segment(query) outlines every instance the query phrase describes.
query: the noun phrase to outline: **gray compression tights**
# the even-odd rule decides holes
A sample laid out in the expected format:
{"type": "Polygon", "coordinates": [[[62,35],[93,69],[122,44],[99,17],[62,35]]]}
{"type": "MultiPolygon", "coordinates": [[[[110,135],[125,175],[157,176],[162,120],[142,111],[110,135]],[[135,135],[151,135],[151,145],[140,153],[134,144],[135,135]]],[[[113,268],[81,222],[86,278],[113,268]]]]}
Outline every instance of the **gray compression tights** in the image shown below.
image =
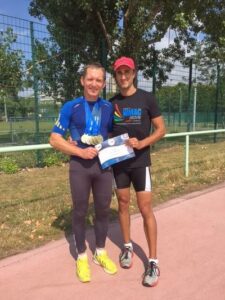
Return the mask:
{"type": "Polygon", "coordinates": [[[112,192],[112,174],[110,170],[101,170],[96,159],[92,160],[70,161],[70,184],[73,204],[72,225],[74,236],[75,236],[76,246],[78,253],[82,253],[86,250],[85,237],[85,219],[87,215],[89,203],[89,198],[91,190],[93,195],[95,215],[94,227],[96,242],[96,247],[100,248],[104,248],[108,230],[108,218],[112,192]]]}

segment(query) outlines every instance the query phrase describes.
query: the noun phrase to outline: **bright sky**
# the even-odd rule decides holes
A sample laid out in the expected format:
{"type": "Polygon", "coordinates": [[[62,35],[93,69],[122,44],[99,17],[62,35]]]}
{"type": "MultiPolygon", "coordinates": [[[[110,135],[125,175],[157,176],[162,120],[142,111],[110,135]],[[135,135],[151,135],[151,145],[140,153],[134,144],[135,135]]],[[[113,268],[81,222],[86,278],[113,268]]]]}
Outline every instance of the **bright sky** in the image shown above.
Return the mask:
{"type": "Polygon", "coordinates": [[[33,17],[29,15],[28,9],[30,1],[31,0],[0,0],[0,14],[8,15],[14,17],[16,17],[24,19],[31,21],[45,23],[47,22],[44,19],[42,22],[36,18],[33,17]]]}

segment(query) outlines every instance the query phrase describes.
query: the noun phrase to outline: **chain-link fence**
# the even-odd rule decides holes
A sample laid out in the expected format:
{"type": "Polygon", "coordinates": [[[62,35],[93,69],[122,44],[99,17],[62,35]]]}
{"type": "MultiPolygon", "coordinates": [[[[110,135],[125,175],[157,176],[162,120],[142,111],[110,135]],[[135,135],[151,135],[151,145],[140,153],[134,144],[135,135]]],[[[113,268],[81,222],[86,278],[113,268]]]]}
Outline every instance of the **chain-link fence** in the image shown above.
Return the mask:
{"type": "MultiPolygon", "coordinates": [[[[51,36],[46,25],[41,24],[3,15],[0,15],[0,66],[1,70],[0,77],[0,144],[20,144],[43,143],[47,142],[49,134],[63,101],[70,99],[80,94],[81,90],[79,83],[79,72],[81,68],[88,60],[88,52],[86,61],[80,61],[76,50],[79,46],[74,38],[66,35],[63,40],[51,36]]],[[[160,71],[157,65],[157,56],[152,67],[152,78],[145,78],[142,72],[138,71],[138,87],[155,93],[166,122],[167,132],[180,132],[185,131],[224,128],[225,124],[225,98],[224,71],[223,67],[218,65],[212,65],[207,72],[213,74],[207,77],[201,66],[197,66],[190,57],[186,65],[176,62],[172,71],[165,74],[163,83],[158,81],[160,71]]],[[[107,82],[104,95],[107,99],[117,92],[117,86],[111,73],[107,72],[107,82]]],[[[103,50],[99,60],[104,63],[107,59],[103,50]]]]}

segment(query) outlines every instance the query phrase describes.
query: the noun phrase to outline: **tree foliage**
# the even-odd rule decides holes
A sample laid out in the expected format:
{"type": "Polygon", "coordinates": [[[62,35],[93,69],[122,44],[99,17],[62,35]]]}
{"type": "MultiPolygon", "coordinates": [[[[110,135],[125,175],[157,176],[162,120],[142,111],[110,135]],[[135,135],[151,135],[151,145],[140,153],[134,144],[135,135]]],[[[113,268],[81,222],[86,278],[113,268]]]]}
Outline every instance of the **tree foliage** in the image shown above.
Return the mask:
{"type": "Polygon", "coordinates": [[[69,34],[75,38],[79,43],[80,51],[86,52],[92,46],[91,54],[94,58],[98,49],[100,41],[103,37],[108,46],[108,50],[111,54],[116,56],[124,54],[133,56],[139,61],[142,55],[147,56],[146,49],[151,49],[151,46],[160,41],[165,35],[169,28],[177,33],[174,46],[169,53],[173,56],[176,56],[175,49],[179,52],[181,44],[186,44],[188,48],[192,48],[197,34],[201,32],[208,36],[219,45],[224,45],[225,25],[225,0],[207,0],[203,1],[195,0],[184,1],[152,0],[119,0],[115,1],[107,0],[102,1],[98,0],[66,0],[51,0],[47,1],[41,0],[32,0],[30,4],[30,10],[31,14],[40,18],[44,16],[47,18],[51,32],[61,32],[61,34],[69,34]]]}
{"type": "MultiPolygon", "coordinates": [[[[157,93],[157,97],[160,103],[160,107],[163,112],[179,112],[180,109],[183,112],[187,112],[189,104],[188,103],[188,85],[183,83],[179,83],[174,86],[166,86],[161,88],[157,93]]],[[[198,83],[195,87],[197,90],[197,104],[196,108],[197,112],[205,112],[205,113],[214,111],[214,103],[216,91],[216,85],[198,83]]],[[[193,101],[194,95],[194,88],[191,94],[191,101],[193,101]]]]}
{"type": "Polygon", "coordinates": [[[220,47],[225,44],[225,0],[207,0],[203,1],[197,0],[182,1],[154,0],[119,0],[115,1],[107,0],[56,0],[32,0],[30,3],[30,13],[39,18],[45,17],[48,21],[49,25],[49,30],[59,46],[60,50],[65,52],[65,37],[70,36],[73,43],[72,50],[74,55],[70,56],[70,62],[64,62],[69,74],[78,72],[79,65],[91,60],[100,60],[104,62],[101,53],[102,48],[105,44],[107,55],[108,67],[110,68],[113,60],[120,55],[127,55],[132,57],[137,61],[138,67],[143,73],[146,78],[152,77],[153,73],[152,69],[155,59],[157,59],[157,73],[158,83],[164,81],[168,78],[168,74],[174,66],[172,62],[184,58],[186,50],[191,51],[195,45],[197,34],[202,33],[202,39],[209,39],[220,47]],[[161,49],[157,49],[157,42],[160,42],[169,29],[175,33],[175,37],[173,42],[161,49]],[[72,65],[74,72],[70,71],[72,65]]]}
{"type": "MultiPolygon", "coordinates": [[[[55,102],[64,100],[65,99],[69,99],[74,96],[75,91],[79,91],[80,86],[79,81],[78,71],[81,63],[77,61],[76,54],[72,49],[73,45],[71,42],[64,46],[64,50],[61,50],[57,43],[51,37],[43,41],[36,40],[34,49],[35,53],[36,60],[35,64],[36,70],[36,79],[38,82],[38,90],[42,92],[45,95],[52,97],[55,101],[55,102]]],[[[26,64],[29,71],[27,78],[28,80],[28,86],[33,87],[33,61],[27,61],[26,64]]]]}
{"type": "Polygon", "coordinates": [[[10,27],[5,31],[0,33],[0,67],[1,71],[0,76],[0,83],[1,93],[7,95],[14,96],[12,97],[17,98],[17,92],[21,89],[22,85],[22,59],[23,55],[21,51],[13,50],[12,46],[16,41],[17,38],[10,27]]]}
{"type": "Polygon", "coordinates": [[[6,100],[9,114],[14,114],[16,110],[20,109],[20,105],[18,95],[18,91],[22,90],[23,82],[23,72],[22,68],[23,64],[23,56],[22,51],[16,50],[12,48],[18,37],[13,32],[12,28],[8,28],[4,31],[0,32],[0,71],[1,69],[0,76],[0,100],[1,106],[0,113],[3,114],[5,102],[6,100]]]}

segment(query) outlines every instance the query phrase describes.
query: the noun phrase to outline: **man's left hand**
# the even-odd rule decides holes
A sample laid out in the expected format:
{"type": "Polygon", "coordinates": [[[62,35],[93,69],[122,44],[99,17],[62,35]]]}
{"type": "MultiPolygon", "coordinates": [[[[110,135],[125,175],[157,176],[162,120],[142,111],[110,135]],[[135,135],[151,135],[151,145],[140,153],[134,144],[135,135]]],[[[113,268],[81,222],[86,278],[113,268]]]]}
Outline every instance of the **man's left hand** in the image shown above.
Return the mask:
{"type": "Polygon", "coordinates": [[[137,138],[130,138],[126,143],[127,145],[135,149],[140,150],[142,146],[141,144],[141,140],[140,142],[137,138]]]}

